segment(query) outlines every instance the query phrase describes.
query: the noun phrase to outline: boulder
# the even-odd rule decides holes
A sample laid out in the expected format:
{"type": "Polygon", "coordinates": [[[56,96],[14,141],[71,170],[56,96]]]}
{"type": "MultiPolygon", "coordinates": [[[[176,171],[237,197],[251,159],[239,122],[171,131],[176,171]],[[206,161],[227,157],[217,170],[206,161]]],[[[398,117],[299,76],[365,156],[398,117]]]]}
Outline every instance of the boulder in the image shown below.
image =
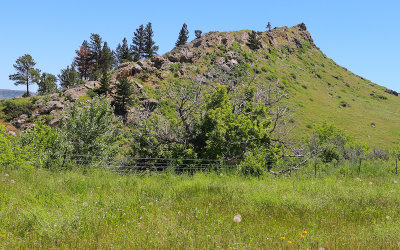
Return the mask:
{"type": "Polygon", "coordinates": [[[172,62],[189,63],[193,63],[195,54],[194,53],[190,48],[186,48],[184,47],[179,49],[177,49],[168,54],[168,60],[172,62]]]}
{"type": "Polygon", "coordinates": [[[23,125],[22,124],[21,130],[27,131],[25,130],[31,130],[35,128],[35,124],[33,123],[27,123],[23,125]]]}
{"type": "Polygon", "coordinates": [[[223,57],[221,57],[217,59],[216,62],[217,64],[221,65],[225,64],[225,58],[223,57]]]}
{"type": "Polygon", "coordinates": [[[78,100],[80,98],[85,96],[89,88],[90,89],[96,88],[100,87],[100,82],[96,81],[89,81],[85,83],[86,84],[76,86],[76,87],[69,89],[64,92],[64,96],[74,101],[78,100]]]}
{"type": "Polygon", "coordinates": [[[18,129],[20,129],[26,122],[26,120],[24,119],[16,119],[13,121],[13,125],[18,129]]]}
{"type": "Polygon", "coordinates": [[[159,55],[155,55],[155,56],[151,58],[151,60],[153,63],[155,68],[160,69],[164,69],[168,67],[168,63],[169,64],[167,59],[159,55]]]}
{"type": "Polygon", "coordinates": [[[27,119],[29,116],[27,114],[23,114],[18,117],[21,119],[27,119]]]}
{"type": "Polygon", "coordinates": [[[142,72],[143,70],[141,66],[139,64],[135,63],[136,64],[133,64],[130,71],[131,71],[131,75],[133,76],[137,74],[142,72]]]}
{"type": "Polygon", "coordinates": [[[125,63],[121,63],[118,68],[120,69],[128,66],[132,63],[128,62],[123,62],[125,63]]]}
{"type": "Polygon", "coordinates": [[[55,110],[64,109],[64,104],[62,102],[56,101],[49,101],[42,107],[38,110],[38,113],[42,115],[44,114],[48,114],[52,111],[55,110]]]}
{"type": "Polygon", "coordinates": [[[384,91],[389,94],[391,94],[397,96],[399,95],[399,93],[393,90],[387,89],[384,91]]]}
{"type": "Polygon", "coordinates": [[[58,117],[54,117],[49,123],[49,126],[53,126],[51,127],[57,126],[60,122],[62,118],[61,116],[56,116],[58,117]]]}

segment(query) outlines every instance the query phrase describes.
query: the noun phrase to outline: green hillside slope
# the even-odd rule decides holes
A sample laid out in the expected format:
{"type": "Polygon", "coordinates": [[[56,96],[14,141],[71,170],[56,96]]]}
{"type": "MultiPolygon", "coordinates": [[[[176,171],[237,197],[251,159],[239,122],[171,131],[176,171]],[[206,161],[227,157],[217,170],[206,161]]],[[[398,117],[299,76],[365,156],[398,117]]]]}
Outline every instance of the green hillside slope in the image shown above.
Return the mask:
{"type": "Polygon", "coordinates": [[[400,129],[400,98],[395,92],[387,93],[387,89],[357,75],[338,65],[326,56],[314,43],[304,24],[300,24],[290,28],[286,27],[276,28],[270,31],[257,33],[261,43],[261,48],[257,50],[251,50],[247,44],[250,31],[246,30],[233,32],[211,32],[199,38],[184,46],[179,47],[149,63],[157,68],[146,67],[146,62],[133,63],[125,65],[119,69],[115,77],[121,74],[129,75],[140,82],[146,87],[152,87],[165,84],[174,79],[197,78],[204,77],[216,82],[251,80],[275,82],[288,93],[290,106],[296,110],[292,119],[294,130],[298,136],[308,133],[317,124],[327,121],[334,124],[359,141],[365,143],[371,147],[390,148],[395,140],[400,129]],[[239,75],[250,75],[246,79],[239,75]]]}
{"type": "MultiPolygon", "coordinates": [[[[258,32],[257,36],[261,43],[258,49],[249,47],[249,30],[229,32],[210,32],[182,46],[177,47],[162,56],[157,55],[145,61],[123,63],[114,71],[110,81],[113,88],[119,76],[128,76],[134,84],[137,105],[131,112],[132,121],[141,108],[152,103],[157,107],[158,103],[163,103],[171,82],[189,83],[191,81],[230,85],[258,82],[269,83],[288,94],[287,104],[295,111],[292,118],[288,120],[295,136],[299,138],[311,132],[315,126],[325,121],[332,123],[360,142],[367,144],[371,148],[379,148],[390,149],[398,138],[400,130],[400,96],[396,93],[363,78],[338,65],[324,54],[315,44],[305,25],[301,24],[291,27],[281,27],[263,32],[258,32]]],[[[86,91],[97,86],[100,82],[90,82],[50,97],[36,97],[34,114],[47,115],[44,120],[52,121],[48,124],[56,124],[64,106],[71,101],[91,99],[86,91]],[[47,99],[52,100],[49,104],[47,99]]],[[[6,116],[4,109],[0,115],[6,116]]],[[[32,114],[37,120],[41,117],[32,114]]]]}

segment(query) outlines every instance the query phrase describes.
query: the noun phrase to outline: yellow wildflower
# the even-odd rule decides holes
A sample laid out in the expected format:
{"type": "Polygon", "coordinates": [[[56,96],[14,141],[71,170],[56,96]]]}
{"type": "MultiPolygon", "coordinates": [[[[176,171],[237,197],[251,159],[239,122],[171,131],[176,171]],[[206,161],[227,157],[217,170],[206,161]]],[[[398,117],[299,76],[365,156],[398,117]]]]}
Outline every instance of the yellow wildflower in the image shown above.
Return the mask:
{"type": "Polygon", "coordinates": [[[4,238],[5,237],[7,236],[5,234],[1,234],[0,236],[4,238]]]}
{"type": "Polygon", "coordinates": [[[288,241],[289,244],[293,243],[291,242],[293,241],[288,241]]]}
{"type": "Polygon", "coordinates": [[[300,235],[301,238],[304,238],[304,235],[300,235]]]}
{"type": "Polygon", "coordinates": [[[309,233],[305,230],[303,230],[303,234],[306,234],[309,233]]]}
{"type": "Polygon", "coordinates": [[[285,239],[284,235],[283,237],[282,235],[281,239],[285,239]]]}

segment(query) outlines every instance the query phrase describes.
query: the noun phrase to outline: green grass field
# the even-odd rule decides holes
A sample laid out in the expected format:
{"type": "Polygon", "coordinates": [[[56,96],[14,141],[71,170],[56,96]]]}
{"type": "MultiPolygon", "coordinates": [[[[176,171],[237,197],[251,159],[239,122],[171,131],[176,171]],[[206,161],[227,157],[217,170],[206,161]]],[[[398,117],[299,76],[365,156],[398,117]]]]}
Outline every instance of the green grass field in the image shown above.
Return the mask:
{"type": "Polygon", "coordinates": [[[105,171],[96,171],[84,174],[80,172],[53,172],[35,169],[30,171],[16,170],[0,170],[0,249],[28,248],[123,249],[129,248],[184,249],[188,248],[205,249],[223,248],[236,249],[250,248],[257,249],[317,249],[322,247],[326,249],[392,249],[400,247],[400,182],[400,178],[389,172],[369,174],[351,174],[346,177],[336,174],[322,174],[314,178],[311,170],[294,173],[290,176],[266,176],[262,178],[250,178],[217,173],[188,175],[121,175],[105,171]],[[232,220],[237,213],[243,218],[239,224],[232,220]]]}

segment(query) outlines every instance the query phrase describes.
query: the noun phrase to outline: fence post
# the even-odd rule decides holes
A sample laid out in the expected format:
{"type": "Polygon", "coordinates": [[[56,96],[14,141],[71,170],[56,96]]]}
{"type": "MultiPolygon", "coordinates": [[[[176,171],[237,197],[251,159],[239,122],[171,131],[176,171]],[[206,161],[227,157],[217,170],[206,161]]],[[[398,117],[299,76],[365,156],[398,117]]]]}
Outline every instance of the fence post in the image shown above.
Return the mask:
{"type": "Polygon", "coordinates": [[[358,171],[360,175],[361,170],[362,158],[360,158],[360,162],[358,171]]]}
{"type": "Polygon", "coordinates": [[[315,161],[314,166],[315,178],[317,175],[317,161],[316,163],[315,161]]]}

